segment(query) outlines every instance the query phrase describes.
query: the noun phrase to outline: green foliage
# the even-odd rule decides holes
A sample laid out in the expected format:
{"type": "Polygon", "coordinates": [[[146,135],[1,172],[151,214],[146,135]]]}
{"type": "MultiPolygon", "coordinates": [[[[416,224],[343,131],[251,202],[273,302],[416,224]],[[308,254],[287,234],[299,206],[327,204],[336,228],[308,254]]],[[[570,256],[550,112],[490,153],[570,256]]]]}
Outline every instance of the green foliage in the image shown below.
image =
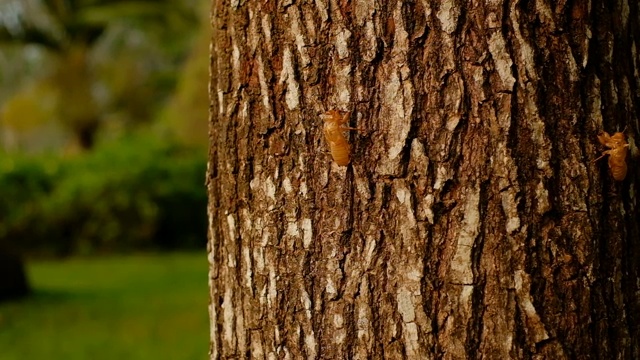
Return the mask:
{"type": "MultiPolygon", "coordinates": [[[[174,134],[182,141],[189,144],[199,144],[204,147],[208,142],[208,128],[209,106],[208,89],[209,73],[209,44],[211,40],[210,23],[203,17],[200,22],[195,43],[188,55],[179,74],[178,81],[175,91],[163,110],[160,114],[160,123],[174,134]]],[[[207,4],[203,2],[203,8],[199,13],[205,15],[209,14],[206,8],[207,4]]]]}
{"type": "Polygon", "coordinates": [[[144,255],[73,259],[62,261],[33,262],[27,265],[35,294],[23,301],[0,304],[0,358],[4,360],[23,359],[77,360],[84,359],[205,359],[208,349],[207,278],[207,265],[206,254],[200,252],[157,255],[144,255]]]}
{"type": "Polygon", "coordinates": [[[73,158],[45,157],[32,158],[3,156],[0,160],[0,217],[5,220],[0,223],[0,241],[7,241],[31,253],[60,254],[101,252],[158,247],[169,248],[202,246],[206,239],[206,198],[204,186],[205,158],[204,154],[147,136],[135,136],[100,146],[94,151],[73,158]]]}
{"type": "Polygon", "coordinates": [[[0,18],[0,103],[7,99],[13,103],[11,111],[3,110],[3,125],[19,135],[27,130],[21,125],[26,117],[31,125],[40,125],[54,120],[70,133],[76,146],[82,149],[92,149],[98,132],[108,123],[119,122],[130,128],[151,121],[161,104],[175,87],[176,71],[192,42],[200,0],[169,1],[165,0],[94,0],[78,1],[10,0],[6,3],[0,2],[0,14],[7,13],[0,18]],[[34,78],[27,82],[39,88],[47,87],[52,91],[54,107],[38,116],[26,106],[33,97],[29,89],[15,84],[17,80],[2,74],[10,70],[17,70],[3,54],[8,44],[24,46],[23,58],[33,57],[33,51],[27,51],[29,45],[48,50],[38,53],[38,67],[48,71],[29,71],[34,78]]]}

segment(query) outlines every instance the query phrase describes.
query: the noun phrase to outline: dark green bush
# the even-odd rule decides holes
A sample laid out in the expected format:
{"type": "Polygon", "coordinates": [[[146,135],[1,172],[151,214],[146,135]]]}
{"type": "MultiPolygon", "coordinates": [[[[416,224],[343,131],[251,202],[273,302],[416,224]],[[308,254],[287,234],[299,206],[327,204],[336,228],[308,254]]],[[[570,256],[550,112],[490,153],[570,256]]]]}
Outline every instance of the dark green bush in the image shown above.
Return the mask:
{"type": "Polygon", "coordinates": [[[33,254],[55,254],[88,253],[159,248],[184,248],[203,247],[206,241],[206,197],[204,183],[206,160],[204,151],[185,148],[147,136],[135,136],[100,146],[90,153],[72,158],[41,157],[37,158],[0,157],[0,242],[7,242],[33,254]]]}

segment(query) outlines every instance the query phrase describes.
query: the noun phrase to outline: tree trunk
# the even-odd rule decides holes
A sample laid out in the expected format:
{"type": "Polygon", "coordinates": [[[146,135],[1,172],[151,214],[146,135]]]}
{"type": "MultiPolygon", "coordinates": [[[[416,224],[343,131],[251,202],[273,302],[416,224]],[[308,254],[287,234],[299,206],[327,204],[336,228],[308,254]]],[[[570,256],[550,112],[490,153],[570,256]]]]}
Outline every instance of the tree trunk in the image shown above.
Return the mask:
{"type": "Polygon", "coordinates": [[[30,291],[30,288],[26,272],[24,261],[17,251],[7,244],[0,243],[0,302],[19,298],[28,295],[30,291]]]}
{"type": "Polygon", "coordinates": [[[640,130],[637,120],[640,81],[636,40],[640,35],[638,3],[626,1],[500,1],[226,1],[219,0],[212,6],[211,146],[208,177],[210,231],[209,248],[211,299],[211,358],[324,359],[640,359],[640,236],[636,198],[637,160],[628,157],[629,170],[624,182],[613,181],[606,160],[593,162],[605,148],[598,143],[597,133],[625,130],[630,141],[640,130]],[[350,134],[351,164],[341,168],[331,158],[319,115],[333,109],[350,113],[350,126],[364,129],[350,134]]]}

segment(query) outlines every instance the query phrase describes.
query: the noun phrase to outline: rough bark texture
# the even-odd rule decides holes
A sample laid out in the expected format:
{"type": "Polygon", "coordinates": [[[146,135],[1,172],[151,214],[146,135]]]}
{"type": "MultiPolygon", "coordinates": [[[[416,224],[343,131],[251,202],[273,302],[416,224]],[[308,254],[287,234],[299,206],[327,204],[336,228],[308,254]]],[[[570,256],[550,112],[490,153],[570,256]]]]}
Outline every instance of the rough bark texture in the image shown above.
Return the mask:
{"type": "Polygon", "coordinates": [[[211,149],[207,183],[210,199],[211,358],[324,359],[588,359],[640,359],[639,231],[636,186],[638,175],[637,159],[628,159],[629,169],[625,182],[615,183],[609,174],[606,160],[591,163],[604,150],[595,136],[603,130],[637,135],[640,79],[636,39],[640,38],[638,3],[633,1],[462,0],[380,1],[365,0],[266,1],[215,0],[212,8],[211,149]],[[338,167],[332,160],[323,136],[321,114],[330,109],[351,112],[350,125],[366,129],[349,135],[353,153],[349,167],[338,167]]]}

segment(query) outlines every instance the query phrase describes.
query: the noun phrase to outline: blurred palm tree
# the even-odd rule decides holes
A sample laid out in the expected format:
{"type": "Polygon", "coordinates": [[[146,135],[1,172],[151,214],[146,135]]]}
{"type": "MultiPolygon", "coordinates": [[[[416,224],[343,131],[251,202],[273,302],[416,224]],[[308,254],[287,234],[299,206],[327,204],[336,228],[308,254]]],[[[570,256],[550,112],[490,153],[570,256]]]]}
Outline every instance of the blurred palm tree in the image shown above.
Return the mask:
{"type": "MultiPolygon", "coordinates": [[[[34,81],[36,85],[24,86],[33,96],[34,106],[42,98],[56,98],[55,107],[50,116],[70,132],[79,148],[88,149],[93,146],[98,130],[108,122],[116,122],[122,125],[143,122],[151,118],[158,98],[168,94],[175,80],[175,68],[187,50],[193,25],[197,20],[198,0],[169,1],[164,0],[0,0],[0,44],[12,44],[23,47],[34,46],[44,50],[40,62],[44,70],[34,81]]],[[[0,115],[5,126],[19,128],[29,113],[9,116],[17,111],[7,111],[17,107],[11,102],[21,100],[24,109],[25,96],[18,93],[5,102],[4,110],[0,115]]]]}

